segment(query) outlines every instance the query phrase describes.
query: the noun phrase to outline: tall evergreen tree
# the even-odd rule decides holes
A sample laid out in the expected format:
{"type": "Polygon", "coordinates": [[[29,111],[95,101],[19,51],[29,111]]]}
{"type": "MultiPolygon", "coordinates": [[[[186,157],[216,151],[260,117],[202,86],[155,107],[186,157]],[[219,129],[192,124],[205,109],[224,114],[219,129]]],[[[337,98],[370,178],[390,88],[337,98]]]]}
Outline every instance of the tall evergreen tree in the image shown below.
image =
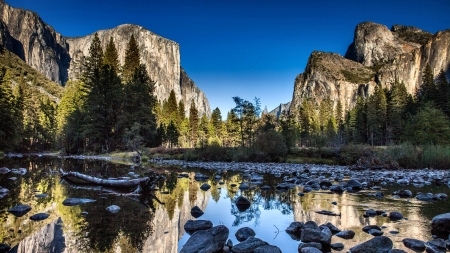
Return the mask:
{"type": "Polygon", "coordinates": [[[195,104],[194,100],[192,100],[189,112],[189,118],[190,138],[190,145],[192,148],[195,144],[197,140],[198,136],[198,132],[199,122],[198,111],[195,104]]]}
{"type": "Polygon", "coordinates": [[[441,70],[437,77],[436,83],[436,87],[438,91],[436,104],[438,108],[442,110],[449,118],[450,116],[450,85],[448,81],[447,80],[445,72],[441,69],[441,70]]]}
{"type": "Polygon", "coordinates": [[[100,77],[100,69],[103,64],[103,51],[100,40],[97,33],[95,33],[94,38],[89,49],[89,54],[86,59],[83,71],[83,80],[86,86],[85,87],[87,90],[84,92],[89,92],[91,86],[97,82],[100,77]]]}
{"type": "Polygon", "coordinates": [[[118,53],[116,47],[114,43],[113,37],[111,37],[109,42],[105,50],[103,63],[106,65],[108,65],[115,70],[116,73],[119,73],[119,64],[118,53]]]}
{"type": "Polygon", "coordinates": [[[420,105],[424,105],[428,102],[432,102],[434,103],[436,102],[437,94],[437,90],[434,81],[434,77],[433,72],[429,64],[427,64],[424,70],[424,72],[422,76],[422,83],[419,88],[419,89],[416,94],[417,99],[420,104],[420,105]]]}
{"type": "Polygon", "coordinates": [[[15,98],[13,95],[11,87],[9,81],[3,79],[6,72],[6,68],[2,68],[0,74],[0,115],[1,121],[0,128],[0,145],[2,150],[9,150],[15,147],[16,143],[15,143],[18,138],[18,133],[17,131],[18,127],[17,120],[18,109],[15,105],[15,98]]]}
{"type": "Polygon", "coordinates": [[[127,48],[125,54],[125,60],[122,72],[122,76],[125,82],[129,81],[133,76],[137,68],[138,70],[140,66],[140,53],[139,49],[138,44],[133,34],[132,34],[129,41],[127,45],[127,48]]]}
{"type": "Polygon", "coordinates": [[[406,121],[405,114],[405,110],[407,103],[408,98],[408,94],[405,86],[403,82],[396,81],[391,87],[389,94],[388,105],[388,123],[387,134],[388,142],[398,143],[402,134],[406,121]]]}
{"type": "Polygon", "coordinates": [[[383,145],[385,141],[385,133],[387,118],[387,103],[384,91],[379,84],[375,88],[374,94],[369,97],[367,103],[367,117],[368,137],[371,145],[383,145]]]}

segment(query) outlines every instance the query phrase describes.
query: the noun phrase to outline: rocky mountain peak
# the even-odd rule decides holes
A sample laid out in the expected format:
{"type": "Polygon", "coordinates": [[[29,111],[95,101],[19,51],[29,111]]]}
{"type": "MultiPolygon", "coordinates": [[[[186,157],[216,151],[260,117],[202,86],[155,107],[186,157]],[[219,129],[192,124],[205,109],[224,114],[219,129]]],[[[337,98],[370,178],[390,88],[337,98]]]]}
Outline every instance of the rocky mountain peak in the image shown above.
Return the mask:
{"type": "Polygon", "coordinates": [[[399,25],[395,25],[390,29],[383,25],[371,22],[363,22],[356,26],[353,40],[344,57],[338,54],[314,51],[309,58],[305,71],[297,76],[295,80],[293,97],[290,109],[291,114],[298,109],[304,98],[313,98],[318,104],[329,96],[335,106],[339,100],[346,111],[354,106],[359,95],[366,96],[373,93],[375,85],[379,84],[388,89],[393,82],[399,81],[404,83],[409,93],[414,94],[421,83],[422,72],[428,63],[436,76],[442,68],[450,78],[450,30],[440,31],[434,35],[415,27],[399,25]]]}
{"type": "MultiPolygon", "coordinates": [[[[17,55],[29,65],[43,74],[50,80],[63,85],[70,79],[76,79],[80,78],[81,69],[93,38],[94,33],[86,36],[70,38],[57,33],[53,28],[42,21],[38,14],[30,11],[12,7],[0,0],[0,42],[10,51],[17,55]]],[[[104,49],[112,36],[118,52],[120,65],[124,63],[126,47],[129,39],[133,33],[139,45],[141,53],[141,63],[145,64],[151,78],[156,82],[155,93],[160,101],[166,100],[173,89],[178,100],[183,100],[185,105],[189,105],[193,99],[197,105],[203,105],[199,108],[199,115],[205,114],[210,117],[209,103],[205,95],[190,78],[188,83],[182,81],[187,79],[182,77],[180,58],[180,48],[179,44],[156,34],[139,25],[123,24],[114,28],[97,31],[104,49]]]]}

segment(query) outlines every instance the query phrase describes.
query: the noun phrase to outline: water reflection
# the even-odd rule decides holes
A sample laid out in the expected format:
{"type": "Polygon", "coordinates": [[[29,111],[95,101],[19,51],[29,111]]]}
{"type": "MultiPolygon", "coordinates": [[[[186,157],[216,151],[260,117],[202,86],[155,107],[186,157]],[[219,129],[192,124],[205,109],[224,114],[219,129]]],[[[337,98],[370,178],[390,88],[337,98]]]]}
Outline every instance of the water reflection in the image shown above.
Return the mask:
{"type": "Polygon", "coordinates": [[[23,217],[16,217],[4,211],[0,213],[0,242],[13,246],[15,252],[178,252],[190,236],[184,232],[183,225],[191,218],[190,209],[196,205],[206,213],[198,219],[211,220],[214,225],[225,224],[230,230],[230,239],[237,244],[234,235],[239,228],[247,226],[255,230],[257,237],[281,248],[283,252],[296,252],[299,242],[293,239],[284,231],[292,221],[307,221],[312,220],[319,224],[330,222],[342,230],[349,229],[356,231],[355,239],[349,240],[333,237],[333,242],[342,242],[347,250],[358,243],[372,238],[372,236],[361,231],[361,227],[367,225],[387,226],[382,231],[394,241],[394,247],[407,250],[400,241],[406,237],[427,240],[431,239],[429,223],[436,214],[448,212],[449,201],[424,202],[413,199],[394,199],[389,194],[399,189],[410,189],[414,195],[418,192],[450,193],[447,186],[426,185],[420,188],[412,186],[402,187],[395,185],[385,186],[384,192],[386,197],[380,200],[370,195],[371,191],[362,191],[358,193],[330,194],[323,191],[307,193],[300,198],[297,194],[303,190],[299,187],[286,191],[273,190],[275,186],[283,179],[263,174],[263,184],[253,184],[236,172],[224,172],[220,174],[222,180],[214,180],[216,173],[209,171],[200,171],[210,178],[204,182],[198,182],[194,179],[195,171],[156,171],[166,174],[166,180],[159,182],[160,191],[152,195],[131,198],[109,194],[103,189],[94,190],[91,186],[74,186],[61,179],[55,171],[62,167],[65,171],[76,171],[94,176],[115,177],[127,176],[130,171],[142,175],[148,174],[150,168],[135,170],[129,166],[104,162],[63,159],[36,158],[0,159],[0,167],[17,168],[28,168],[28,173],[14,181],[10,180],[11,174],[0,175],[0,186],[11,190],[0,202],[0,210],[6,210],[20,203],[30,205],[33,209],[23,217]],[[371,208],[376,210],[399,211],[409,219],[393,223],[387,218],[379,216],[370,218],[363,218],[364,211],[371,208]],[[68,197],[74,197],[95,199],[97,202],[68,207],[61,204],[68,197]],[[240,212],[233,201],[242,195],[252,201],[250,206],[245,212],[240,212]],[[47,220],[34,222],[29,219],[30,216],[43,211],[51,216],[47,220]],[[104,209],[112,204],[120,206],[121,210],[114,215],[104,209]],[[329,216],[316,213],[316,211],[325,210],[341,214],[341,216],[329,216]],[[250,183],[250,189],[245,191],[238,190],[239,184],[245,181],[250,183]],[[202,183],[209,183],[212,187],[206,192],[199,189],[202,183]],[[272,186],[272,190],[259,190],[262,185],[272,186]],[[36,198],[35,195],[42,193],[49,194],[43,198],[36,198]],[[187,173],[189,177],[178,177],[181,172],[187,173]],[[398,231],[398,234],[390,234],[389,231],[398,231]]]}

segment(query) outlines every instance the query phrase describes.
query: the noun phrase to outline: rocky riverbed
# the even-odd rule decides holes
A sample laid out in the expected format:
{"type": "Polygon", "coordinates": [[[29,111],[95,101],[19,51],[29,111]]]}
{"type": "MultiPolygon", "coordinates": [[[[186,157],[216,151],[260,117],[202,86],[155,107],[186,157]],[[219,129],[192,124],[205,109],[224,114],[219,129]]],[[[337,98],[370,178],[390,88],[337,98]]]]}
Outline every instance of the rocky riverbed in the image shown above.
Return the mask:
{"type": "Polygon", "coordinates": [[[138,252],[194,252],[201,247],[205,247],[205,252],[370,252],[368,248],[378,252],[407,252],[411,251],[444,252],[449,245],[450,219],[448,198],[450,175],[449,171],[428,169],[418,170],[353,170],[345,166],[310,165],[304,164],[191,162],[155,159],[154,166],[138,169],[128,165],[111,164],[105,161],[93,162],[89,159],[62,159],[38,157],[36,162],[15,157],[0,163],[0,209],[8,212],[0,212],[1,225],[6,230],[2,246],[28,247],[34,243],[52,245],[52,240],[47,238],[45,242],[37,242],[39,233],[49,234],[43,227],[50,228],[65,223],[58,236],[65,238],[67,250],[85,249],[101,244],[104,250],[116,252],[132,249],[138,252]],[[154,193],[159,201],[137,197],[112,195],[102,188],[75,187],[60,179],[60,175],[55,173],[60,168],[69,171],[73,170],[98,177],[111,178],[122,178],[132,174],[134,178],[144,177],[150,170],[165,174],[165,179],[154,193]],[[180,170],[166,171],[167,166],[160,165],[180,166],[180,170]],[[17,216],[12,213],[20,208],[24,210],[17,216]],[[13,175],[17,180],[10,180],[13,175]]]}

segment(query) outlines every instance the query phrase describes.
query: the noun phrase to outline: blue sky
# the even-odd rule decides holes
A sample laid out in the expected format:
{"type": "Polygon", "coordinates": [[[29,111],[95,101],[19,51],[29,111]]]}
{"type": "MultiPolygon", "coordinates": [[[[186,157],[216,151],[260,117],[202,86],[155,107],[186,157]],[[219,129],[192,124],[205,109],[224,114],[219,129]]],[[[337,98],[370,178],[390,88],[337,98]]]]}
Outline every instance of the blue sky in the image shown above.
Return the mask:
{"type": "Polygon", "coordinates": [[[395,24],[401,24],[415,26],[433,33],[450,28],[450,0],[379,0],[375,1],[321,0],[309,1],[223,0],[195,1],[183,0],[147,1],[131,0],[121,1],[111,0],[5,0],[8,4],[37,12],[43,20],[65,36],[83,36],[101,29],[111,28],[121,24],[128,23],[140,25],[162,36],[175,41],[180,44],[182,66],[199,87],[206,93],[212,109],[219,106],[223,116],[235,105],[230,97],[237,96],[251,101],[255,96],[261,99],[262,107],[267,106],[269,110],[291,100],[295,77],[304,70],[308,57],[313,50],[336,52],[343,55],[353,38],[354,27],[362,21],[373,21],[390,27],[395,24]]]}

